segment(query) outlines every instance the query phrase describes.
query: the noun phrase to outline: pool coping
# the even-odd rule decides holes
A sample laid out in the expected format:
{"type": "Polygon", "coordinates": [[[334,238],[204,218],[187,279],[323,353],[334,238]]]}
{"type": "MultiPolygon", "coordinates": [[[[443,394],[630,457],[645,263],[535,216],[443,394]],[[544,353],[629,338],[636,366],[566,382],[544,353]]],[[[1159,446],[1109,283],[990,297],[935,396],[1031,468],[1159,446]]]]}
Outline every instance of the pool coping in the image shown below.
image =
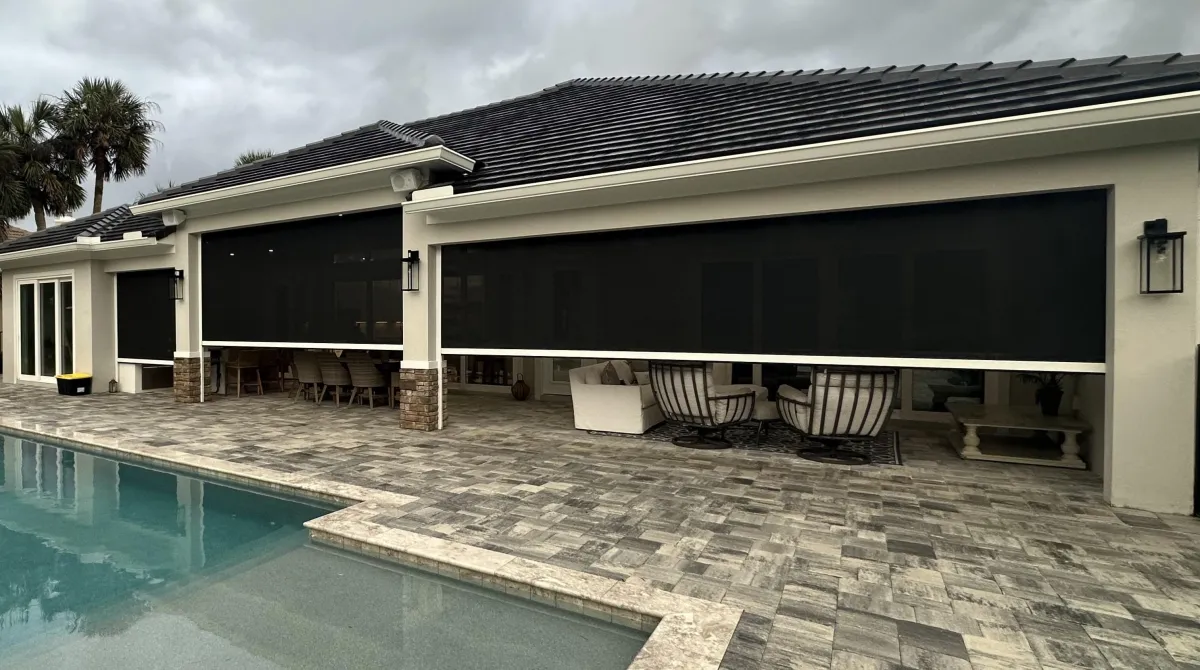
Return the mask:
{"type": "Polygon", "coordinates": [[[32,440],[48,439],[85,452],[213,480],[343,506],[304,524],[314,542],[479,585],[513,596],[651,633],[628,668],[632,670],[717,670],[742,614],[741,608],[668,592],[649,585],[634,584],[479,547],[378,524],[371,520],[391,507],[400,507],[421,500],[414,496],[325,480],[318,474],[286,473],[124,439],[0,417],[0,429],[32,440]]]}

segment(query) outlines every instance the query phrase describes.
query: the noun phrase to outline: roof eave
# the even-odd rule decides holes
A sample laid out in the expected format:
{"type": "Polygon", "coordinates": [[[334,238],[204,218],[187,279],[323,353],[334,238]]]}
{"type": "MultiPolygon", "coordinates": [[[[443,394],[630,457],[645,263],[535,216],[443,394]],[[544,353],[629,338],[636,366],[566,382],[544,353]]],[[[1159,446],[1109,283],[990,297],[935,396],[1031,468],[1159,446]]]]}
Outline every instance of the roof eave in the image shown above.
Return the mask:
{"type": "Polygon", "coordinates": [[[106,242],[82,242],[78,241],[57,245],[27,249],[0,254],[0,269],[20,268],[84,260],[105,260],[148,256],[169,253],[174,250],[174,243],[166,238],[144,237],[146,238],[114,240],[106,242]]]}
{"type": "MultiPolygon", "coordinates": [[[[915,155],[915,151],[935,149],[939,160],[951,160],[951,154],[963,154],[958,160],[985,161],[978,149],[985,144],[1025,142],[1027,152],[1068,153],[1070,144],[1046,143],[1042,138],[1053,132],[1058,138],[1072,131],[1120,129],[1110,135],[1115,147],[1143,143],[1131,130],[1134,126],[1174,121],[1178,135],[1200,139],[1200,92],[1184,93],[878,135],[546,181],[459,194],[417,192],[405,208],[407,212],[428,214],[428,223],[446,223],[561,210],[578,206],[592,206],[713,192],[725,183],[732,190],[848,178],[828,167],[836,162],[859,161],[888,162],[893,172],[898,164],[912,170],[930,168],[922,163],[893,160],[898,154],[915,155]]],[[[1159,133],[1154,141],[1170,139],[1159,133]]]]}
{"type": "Polygon", "coordinates": [[[175,209],[186,210],[193,207],[222,203],[227,206],[234,206],[239,199],[292,189],[298,189],[318,183],[339,180],[359,179],[375,175],[387,175],[397,170],[407,168],[422,168],[432,170],[449,170],[468,173],[474,169],[474,160],[443,145],[439,145],[275,178],[271,179],[169,198],[147,203],[135,204],[129,208],[134,215],[163,212],[175,209]]]}

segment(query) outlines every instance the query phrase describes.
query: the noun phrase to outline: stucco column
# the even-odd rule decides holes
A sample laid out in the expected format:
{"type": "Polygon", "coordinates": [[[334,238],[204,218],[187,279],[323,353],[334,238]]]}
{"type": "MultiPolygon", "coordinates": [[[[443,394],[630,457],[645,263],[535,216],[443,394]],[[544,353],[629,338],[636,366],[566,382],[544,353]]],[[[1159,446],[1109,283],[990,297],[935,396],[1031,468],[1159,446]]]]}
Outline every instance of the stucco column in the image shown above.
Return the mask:
{"type": "Polygon", "coordinates": [[[200,336],[200,236],[180,230],[176,234],[176,248],[174,256],[174,269],[184,271],[183,287],[183,300],[176,300],[175,327],[176,349],[174,353],[174,379],[175,401],[190,403],[200,402],[202,381],[206,374],[200,336]]]}
{"type": "Polygon", "coordinates": [[[1110,196],[1107,348],[1104,423],[1102,431],[1106,499],[1115,506],[1128,506],[1160,512],[1191,513],[1192,507],[1195,448],[1197,305],[1196,249],[1200,239],[1197,224],[1198,156],[1196,146],[1180,146],[1156,155],[1154,159],[1123,164],[1110,196]],[[1138,282],[1139,248],[1137,240],[1145,220],[1168,218],[1171,230],[1185,230],[1185,277],[1188,284],[1183,294],[1141,295],[1138,282]]]}
{"type": "Polygon", "coordinates": [[[440,351],[440,286],[439,247],[428,244],[424,215],[405,212],[403,216],[403,237],[405,249],[418,250],[421,260],[419,270],[419,291],[407,291],[404,296],[404,346],[398,402],[400,411],[400,424],[402,428],[430,431],[442,428],[446,422],[444,365],[440,351]]]}

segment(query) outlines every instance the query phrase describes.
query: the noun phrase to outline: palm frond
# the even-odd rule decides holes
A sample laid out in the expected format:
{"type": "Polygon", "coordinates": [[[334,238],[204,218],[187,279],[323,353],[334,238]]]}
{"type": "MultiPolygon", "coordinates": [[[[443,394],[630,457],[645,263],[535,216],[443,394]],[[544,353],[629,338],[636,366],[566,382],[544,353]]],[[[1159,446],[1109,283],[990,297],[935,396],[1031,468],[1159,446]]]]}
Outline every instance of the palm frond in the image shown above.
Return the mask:
{"type": "Polygon", "coordinates": [[[237,157],[235,164],[235,168],[246,165],[275,156],[271,149],[257,150],[253,149],[244,152],[237,157]]]}

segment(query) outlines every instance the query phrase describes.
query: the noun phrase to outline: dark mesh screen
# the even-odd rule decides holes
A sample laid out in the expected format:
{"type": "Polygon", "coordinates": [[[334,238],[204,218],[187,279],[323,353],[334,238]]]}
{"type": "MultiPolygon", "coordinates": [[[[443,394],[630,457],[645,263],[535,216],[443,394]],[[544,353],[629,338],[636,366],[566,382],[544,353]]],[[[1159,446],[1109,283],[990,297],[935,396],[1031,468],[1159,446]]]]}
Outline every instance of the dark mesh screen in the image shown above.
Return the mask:
{"type": "Polygon", "coordinates": [[[203,234],[203,340],[210,341],[295,342],[387,344],[402,344],[402,279],[404,275],[401,209],[389,210],[203,234]]]}
{"type": "Polygon", "coordinates": [[[447,347],[949,358],[1102,362],[1104,358],[1107,192],[1096,190],[1020,197],[449,246],[443,252],[443,345],[447,347]]]}
{"type": "Polygon", "coordinates": [[[117,275],[117,354],[119,358],[172,361],[175,349],[175,318],[176,302],[172,296],[173,269],[121,273],[117,275]]]}

